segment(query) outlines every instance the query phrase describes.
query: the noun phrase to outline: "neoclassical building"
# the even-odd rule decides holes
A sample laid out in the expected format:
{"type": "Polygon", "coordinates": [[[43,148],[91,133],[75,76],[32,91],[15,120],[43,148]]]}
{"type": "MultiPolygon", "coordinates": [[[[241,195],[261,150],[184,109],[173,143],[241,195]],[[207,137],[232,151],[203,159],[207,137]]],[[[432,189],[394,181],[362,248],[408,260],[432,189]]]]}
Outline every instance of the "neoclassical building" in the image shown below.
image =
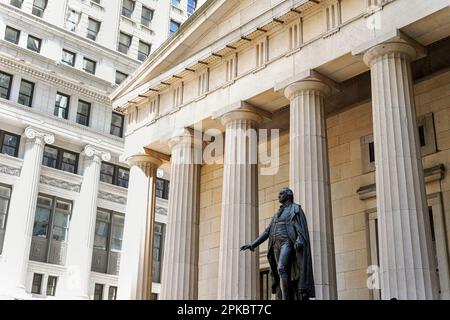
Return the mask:
{"type": "Polygon", "coordinates": [[[276,0],[208,0],[178,31],[174,36],[149,57],[112,95],[114,108],[129,115],[123,159],[131,165],[129,193],[125,220],[123,266],[120,271],[118,297],[122,299],[140,299],[150,278],[147,270],[152,257],[148,255],[155,204],[155,176],[158,167],[170,168],[171,183],[161,299],[266,299],[271,297],[265,246],[257,254],[239,252],[240,245],[250,242],[267,226],[278,207],[277,194],[281,187],[290,186],[307,214],[311,240],[317,299],[450,299],[449,267],[450,179],[447,173],[450,161],[450,0],[276,0]],[[223,150],[209,151],[223,141],[223,150]],[[210,156],[216,161],[205,161],[205,154],[210,156]],[[260,135],[266,128],[271,136],[260,135]],[[257,148],[260,161],[254,161],[257,148]]]}
{"type": "MultiPolygon", "coordinates": [[[[124,144],[123,134],[126,129],[125,115],[113,110],[109,96],[126,77],[131,73],[188,18],[202,1],[189,0],[167,1],[139,0],[0,0],[0,299],[115,299],[117,292],[129,172],[129,165],[119,160],[124,144]]],[[[165,224],[167,220],[168,171],[158,170],[156,197],[157,203],[154,231],[153,292],[147,292],[147,298],[155,298],[160,292],[160,271],[165,224]]]]}

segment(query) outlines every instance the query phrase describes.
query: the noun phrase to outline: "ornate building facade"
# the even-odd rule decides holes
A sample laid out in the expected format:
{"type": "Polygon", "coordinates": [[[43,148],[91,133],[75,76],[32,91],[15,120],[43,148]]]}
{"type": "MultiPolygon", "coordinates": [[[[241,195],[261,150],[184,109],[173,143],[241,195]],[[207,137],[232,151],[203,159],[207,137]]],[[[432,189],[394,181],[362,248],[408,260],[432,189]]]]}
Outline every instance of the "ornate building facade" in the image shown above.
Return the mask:
{"type": "MultiPolygon", "coordinates": [[[[113,111],[109,96],[126,77],[134,70],[192,14],[198,1],[181,1],[75,0],[1,0],[0,5],[0,299],[116,299],[124,219],[130,170],[128,164],[119,160],[124,144],[123,134],[126,129],[125,115],[113,111]]],[[[146,294],[150,298],[159,294],[159,277],[165,224],[167,220],[168,172],[161,169],[158,173],[156,196],[155,254],[153,291],[146,294]]]]}
{"type": "Polygon", "coordinates": [[[450,299],[449,267],[450,179],[447,173],[450,161],[450,2],[446,0],[290,0],[264,1],[210,0],[184,24],[171,40],[156,51],[112,95],[114,108],[129,115],[123,159],[130,163],[129,199],[125,217],[124,243],[127,266],[120,271],[118,297],[122,299],[142,299],[148,275],[144,272],[149,262],[148,247],[152,228],[143,222],[153,220],[155,208],[155,176],[159,166],[170,168],[171,181],[161,299],[270,299],[265,246],[256,254],[240,252],[239,246],[253,240],[263,231],[278,208],[277,193],[281,187],[290,186],[306,212],[311,236],[317,299],[450,299]],[[262,135],[263,129],[269,130],[270,136],[262,135]],[[222,139],[224,148],[216,147],[222,139]]]}

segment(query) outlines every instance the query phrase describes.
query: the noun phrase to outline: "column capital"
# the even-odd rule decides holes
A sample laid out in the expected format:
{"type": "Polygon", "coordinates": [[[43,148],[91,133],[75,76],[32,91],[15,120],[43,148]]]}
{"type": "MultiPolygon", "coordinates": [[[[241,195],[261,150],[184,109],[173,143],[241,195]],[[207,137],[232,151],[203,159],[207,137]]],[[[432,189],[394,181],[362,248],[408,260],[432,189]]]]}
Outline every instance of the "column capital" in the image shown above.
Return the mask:
{"type": "Polygon", "coordinates": [[[312,79],[308,79],[293,83],[287,86],[284,91],[285,96],[289,99],[295,95],[301,93],[309,91],[318,92],[324,96],[328,96],[331,92],[330,86],[319,80],[312,79]]]}
{"type": "Polygon", "coordinates": [[[229,111],[220,116],[219,121],[225,126],[234,121],[250,121],[253,125],[257,126],[258,124],[262,123],[264,119],[262,115],[258,111],[258,109],[247,104],[243,104],[241,107],[234,110],[229,111]]]}
{"type": "Polygon", "coordinates": [[[55,140],[55,136],[51,133],[34,127],[27,127],[25,130],[24,134],[25,136],[28,140],[42,143],[49,144],[53,144],[55,140]]]}
{"type": "Polygon", "coordinates": [[[201,146],[203,145],[203,139],[202,141],[203,134],[200,132],[190,128],[182,128],[182,129],[175,131],[175,132],[171,137],[168,142],[169,145],[172,150],[175,146],[176,146],[181,144],[190,146],[194,144],[201,146]]]}
{"type": "Polygon", "coordinates": [[[91,160],[105,161],[109,161],[111,160],[111,156],[110,152],[97,147],[92,145],[86,145],[84,149],[83,154],[87,157],[93,159],[91,160]]]}
{"type": "Polygon", "coordinates": [[[399,53],[405,55],[412,61],[417,57],[418,53],[415,47],[409,43],[405,42],[395,41],[397,42],[388,42],[379,44],[367,50],[364,55],[363,59],[366,65],[371,66],[377,58],[384,56],[388,54],[399,53]]]}
{"type": "Polygon", "coordinates": [[[157,157],[147,154],[135,154],[137,155],[130,156],[126,161],[130,167],[135,166],[143,169],[146,168],[151,168],[156,169],[162,165],[162,160],[157,157]]]}

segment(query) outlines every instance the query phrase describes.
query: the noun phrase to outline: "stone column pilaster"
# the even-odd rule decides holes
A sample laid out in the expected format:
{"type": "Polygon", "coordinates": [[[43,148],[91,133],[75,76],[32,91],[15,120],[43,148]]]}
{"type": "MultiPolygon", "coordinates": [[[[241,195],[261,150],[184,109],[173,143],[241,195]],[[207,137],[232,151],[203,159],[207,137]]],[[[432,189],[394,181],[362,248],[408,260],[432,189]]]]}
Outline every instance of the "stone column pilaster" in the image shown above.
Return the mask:
{"type": "Polygon", "coordinates": [[[336,299],[336,281],[334,247],[332,224],[331,199],[326,128],[324,112],[324,99],[330,92],[330,87],[320,81],[311,79],[293,83],[285,89],[285,95],[290,101],[290,185],[294,193],[295,199],[304,209],[310,234],[316,295],[316,299],[336,299]]]}
{"type": "Polygon", "coordinates": [[[365,63],[371,67],[372,93],[376,170],[377,197],[381,290],[383,299],[431,299],[436,297],[435,288],[434,264],[431,254],[431,239],[422,164],[416,119],[416,115],[410,62],[417,56],[416,48],[406,43],[400,42],[388,42],[376,46],[368,50],[364,56],[365,63]]]}
{"type": "Polygon", "coordinates": [[[111,157],[111,153],[91,145],[87,145],[84,149],[83,156],[84,156],[85,166],[80,193],[80,201],[75,202],[74,209],[70,223],[69,236],[66,265],[70,273],[69,280],[66,291],[70,293],[70,298],[89,299],[89,290],[91,266],[95,231],[95,227],[97,211],[97,204],[101,165],[102,161],[110,161],[111,157]]]}
{"type": "Polygon", "coordinates": [[[25,130],[24,135],[26,142],[24,158],[19,181],[14,188],[8,219],[8,231],[6,232],[3,251],[2,268],[0,269],[1,285],[5,295],[16,298],[26,297],[25,290],[25,283],[31,243],[33,226],[40,180],[43,152],[45,144],[53,144],[55,139],[54,135],[37,128],[29,127],[25,130]]]}
{"type": "Polygon", "coordinates": [[[223,300],[257,299],[259,295],[259,255],[248,251],[240,253],[240,246],[255,240],[258,234],[258,197],[257,132],[255,128],[257,124],[262,122],[262,117],[250,109],[238,109],[222,116],[221,120],[225,127],[225,143],[222,203],[219,267],[218,299],[223,300]]]}
{"type": "Polygon", "coordinates": [[[156,173],[158,168],[161,164],[161,160],[149,155],[136,155],[127,160],[130,166],[130,174],[124,230],[119,276],[118,294],[117,298],[121,300],[150,300],[151,296],[151,287],[152,283],[151,278],[154,222],[155,210],[156,173]]]}
{"type": "Polygon", "coordinates": [[[186,130],[182,133],[171,139],[170,144],[172,150],[170,175],[171,179],[169,194],[168,219],[165,243],[165,253],[162,276],[161,291],[161,300],[197,300],[198,288],[198,254],[199,210],[199,182],[200,166],[196,161],[196,153],[201,151],[201,141],[196,143],[192,133],[186,130]]]}

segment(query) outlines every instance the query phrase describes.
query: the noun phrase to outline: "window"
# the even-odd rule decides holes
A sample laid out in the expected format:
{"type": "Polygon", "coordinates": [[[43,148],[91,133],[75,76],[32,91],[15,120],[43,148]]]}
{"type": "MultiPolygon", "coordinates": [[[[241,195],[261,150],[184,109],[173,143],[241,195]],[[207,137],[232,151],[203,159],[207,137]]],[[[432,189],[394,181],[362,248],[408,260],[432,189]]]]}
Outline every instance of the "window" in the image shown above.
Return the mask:
{"type": "Polygon", "coordinates": [[[151,45],[146,43],[142,41],[139,41],[138,58],[138,60],[142,61],[146,60],[150,53],[151,49],[151,45]]]}
{"type": "Polygon", "coordinates": [[[90,115],[91,105],[90,103],[80,100],[79,99],[78,105],[77,116],[76,121],[77,123],[85,126],[89,126],[90,115]]]}
{"type": "Polygon", "coordinates": [[[170,22],[169,31],[169,36],[171,36],[179,29],[180,25],[181,24],[175,21],[171,20],[170,22]]]}
{"type": "Polygon", "coordinates": [[[12,81],[12,75],[2,72],[0,72],[0,97],[5,99],[9,99],[12,81]]]}
{"type": "Polygon", "coordinates": [[[49,296],[55,296],[56,291],[57,281],[58,278],[55,276],[49,276],[47,282],[47,286],[46,295],[49,296]]]}
{"type": "Polygon", "coordinates": [[[421,152],[422,156],[426,156],[437,152],[437,148],[435,130],[433,113],[429,113],[422,116],[418,117],[417,122],[418,122],[419,144],[420,142],[421,152]]]}
{"type": "Polygon", "coordinates": [[[104,285],[102,284],[97,284],[96,282],[94,290],[94,300],[103,300],[103,293],[104,285]]]}
{"type": "Polygon", "coordinates": [[[28,49],[39,53],[41,49],[41,44],[42,40],[36,37],[29,35],[28,38],[27,43],[27,47],[28,49]]]}
{"type": "Polygon", "coordinates": [[[123,0],[122,7],[122,15],[127,17],[130,18],[131,18],[133,12],[135,7],[135,1],[127,0],[123,0]]]}
{"type": "Polygon", "coordinates": [[[144,6],[142,7],[141,18],[141,24],[148,27],[150,24],[153,18],[154,11],[144,6]]]}
{"type": "Polygon", "coordinates": [[[188,14],[193,14],[196,9],[197,5],[197,0],[188,0],[187,9],[188,14]]]}
{"type": "Polygon", "coordinates": [[[181,0],[171,0],[171,5],[177,7],[179,7],[181,2],[181,0]]]}
{"type": "Polygon", "coordinates": [[[69,9],[67,13],[66,22],[66,29],[68,29],[70,31],[75,32],[77,29],[78,25],[80,21],[81,16],[80,12],[77,11],[72,9],[69,9]]]}
{"type": "Polygon", "coordinates": [[[31,293],[36,294],[41,294],[41,289],[43,276],[42,274],[34,273],[33,276],[32,286],[31,293]]]}
{"type": "Polygon", "coordinates": [[[119,71],[116,71],[115,83],[118,85],[120,85],[128,76],[128,74],[123,73],[119,71]]]}
{"type": "Polygon", "coordinates": [[[65,256],[67,245],[69,225],[72,209],[72,202],[67,200],[62,199],[55,197],[39,194],[37,201],[32,237],[33,235],[30,253],[30,260],[47,263],[60,265],[64,265],[65,261],[65,256]]]}
{"type": "Polygon", "coordinates": [[[115,286],[110,286],[108,290],[108,300],[116,300],[117,294],[117,287],[115,286]]]}
{"type": "Polygon", "coordinates": [[[20,139],[20,136],[8,132],[2,131],[0,129],[0,144],[1,150],[0,150],[2,154],[6,154],[11,156],[16,157],[18,156],[18,152],[20,139]]]}
{"type": "Polygon", "coordinates": [[[83,61],[83,70],[89,73],[94,74],[95,74],[96,68],[96,61],[89,59],[85,57],[83,61]]]}
{"type": "Polygon", "coordinates": [[[20,37],[20,30],[15,29],[11,27],[7,26],[5,30],[5,40],[15,44],[18,44],[20,37]]]}
{"type": "Polygon", "coordinates": [[[78,154],[55,147],[46,145],[44,149],[43,165],[60,170],[67,172],[77,174],[78,158],[78,154]]]}
{"type": "Polygon", "coordinates": [[[169,194],[169,181],[167,180],[162,179],[158,178],[156,182],[156,197],[157,197],[168,200],[169,194]]]}
{"type": "Polygon", "coordinates": [[[46,8],[47,4],[47,0],[34,0],[33,5],[32,14],[38,16],[38,17],[42,17],[46,8]]]}
{"type": "Polygon", "coordinates": [[[93,253],[91,271],[108,274],[117,275],[119,271],[120,254],[122,246],[124,223],[124,216],[115,212],[101,209],[97,209],[97,213],[95,229],[93,253]]]}
{"type": "Polygon", "coordinates": [[[95,41],[99,32],[101,23],[98,21],[88,17],[87,39],[88,38],[94,41],[95,41]]]}
{"type": "Polygon", "coordinates": [[[113,112],[112,115],[111,123],[110,134],[114,135],[118,137],[122,137],[123,136],[124,116],[120,114],[113,112]]]}
{"type": "Polygon", "coordinates": [[[108,163],[103,162],[101,166],[100,181],[111,184],[123,187],[128,189],[129,175],[129,169],[124,168],[108,163]]]}
{"type": "Polygon", "coordinates": [[[154,230],[153,254],[152,274],[153,282],[157,283],[161,283],[161,276],[163,251],[164,241],[164,225],[160,223],[155,223],[154,230]]]}
{"type": "Polygon", "coordinates": [[[65,49],[63,49],[62,53],[62,57],[61,62],[68,65],[73,67],[75,64],[76,54],[72,52],[65,49]]]}
{"type": "Polygon", "coordinates": [[[11,0],[10,3],[12,5],[18,8],[21,8],[23,3],[23,0],[11,0]]]}
{"type": "Polygon", "coordinates": [[[55,104],[54,115],[60,118],[67,119],[68,117],[70,98],[69,96],[58,92],[56,96],[56,100],[55,104]]]}
{"type": "Polygon", "coordinates": [[[23,79],[22,78],[19,92],[18,103],[26,106],[31,107],[32,105],[33,96],[34,90],[34,83],[23,79]]]}
{"type": "Polygon", "coordinates": [[[122,53],[127,54],[129,49],[131,45],[132,40],[132,36],[126,34],[122,32],[120,32],[119,38],[118,51],[122,53]]]}
{"type": "Polygon", "coordinates": [[[4,238],[5,233],[6,229],[7,218],[9,209],[9,205],[11,197],[11,187],[9,186],[4,185],[0,184],[0,254],[2,253],[4,238]]]}
{"type": "Polygon", "coordinates": [[[101,0],[91,0],[91,1],[96,3],[99,4],[101,3],[101,0]]]}

